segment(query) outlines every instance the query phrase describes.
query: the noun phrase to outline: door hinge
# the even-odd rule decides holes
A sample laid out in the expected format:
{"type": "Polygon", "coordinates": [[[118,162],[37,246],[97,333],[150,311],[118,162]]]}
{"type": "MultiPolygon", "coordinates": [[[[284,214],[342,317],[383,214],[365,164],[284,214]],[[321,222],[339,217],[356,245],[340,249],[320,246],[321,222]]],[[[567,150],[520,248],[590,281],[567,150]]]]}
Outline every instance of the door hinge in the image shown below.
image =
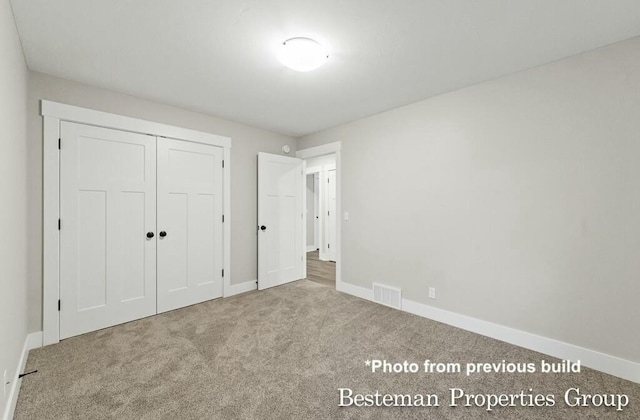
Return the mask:
{"type": "Polygon", "coordinates": [[[225,216],[223,215],[222,215],[222,220],[223,224],[225,220],[225,216]]]}
{"type": "Polygon", "coordinates": [[[330,183],[330,179],[328,177],[327,182],[328,183],[330,183]]]}
{"type": "Polygon", "coordinates": [[[330,214],[329,210],[327,213],[328,217],[330,214]]]}
{"type": "Polygon", "coordinates": [[[330,245],[328,242],[327,247],[329,249],[330,249],[330,245]]]}
{"type": "Polygon", "coordinates": [[[62,310],[61,309],[61,300],[58,300],[58,311],[62,310]]]}
{"type": "Polygon", "coordinates": [[[225,166],[225,163],[223,159],[222,161],[222,168],[226,167],[225,166]]]}
{"type": "Polygon", "coordinates": [[[61,220],[59,217],[58,222],[58,230],[61,230],[61,220]]]}
{"type": "Polygon", "coordinates": [[[58,145],[58,149],[61,150],[61,138],[59,138],[58,145]]]}
{"type": "Polygon", "coordinates": [[[224,269],[222,269],[222,277],[224,277],[224,269]]]}

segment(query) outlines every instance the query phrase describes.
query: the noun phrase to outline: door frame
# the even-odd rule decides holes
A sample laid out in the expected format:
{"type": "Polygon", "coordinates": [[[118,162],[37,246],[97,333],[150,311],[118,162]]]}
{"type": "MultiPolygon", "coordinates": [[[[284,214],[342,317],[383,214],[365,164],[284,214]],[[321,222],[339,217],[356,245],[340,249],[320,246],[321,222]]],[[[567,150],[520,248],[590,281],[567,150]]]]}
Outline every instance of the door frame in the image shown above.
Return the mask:
{"type": "MultiPolygon", "coordinates": [[[[305,181],[307,176],[312,176],[314,188],[313,195],[313,213],[310,217],[314,217],[314,240],[313,249],[309,251],[309,244],[305,248],[305,252],[311,252],[320,249],[321,245],[319,242],[319,238],[321,230],[321,219],[319,215],[321,211],[319,194],[320,184],[319,180],[321,175],[321,167],[307,167],[305,173],[305,181]]],[[[305,211],[305,222],[308,222],[309,213],[305,211]]],[[[308,198],[306,196],[306,188],[305,191],[305,202],[308,198]]]]}
{"type": "MultiPolygon", "coordinates": [[[[296,157],[304,159],[308,159],[331,154],[335,154],[336,160],[336,209],[337,213],[336,222],[336,240],[337,244],[336,255],[336,290],[342,291],[343,287],[342,280],[342,259],[341,252],[342,250],[341,237],[342,216],[341,189],[342,191],[341,182],[342,171],[341,166],[341,155],[342,145],[340,140],[336,142],[328,143],[323,145],[300,150],[296,151],[296,157]]],[[[306,249],[306,243],[303,243],[303,268],[307,266],[306,249]]],[[[303,223],[306,223],[306,213],[305,215],[303,223]]],[[[306,176],[306,172],[303,176],[306,176]]]]}
{"type": "MultiPolygon", "coordinates": [[[[326,239],[323,245],[324,255],[324,261],[335,261],[335,255],[333,260],[331,257],[332,253],[335,254],[335,243],[333,245],[334,247],[332,251],[330,248],[331,244],[330,237],[331,231],[330,218],[329,214],[331,209],[331,199],[330,192],[329,183],[327,183],[325,199],[325,209],[327,213],[326,222],[326,239]]],[[[337,222],[339,214],[337,210],[337,185],[335,186],[336,202],[336,208],[332,210],[334,213],[333,217],[335,218],[336,222],[333,227],[335,236],[334,239],[336,240],[333,242],[337,242],[337,222]]],[[[334,183],[338,184],[337,183],[337,168],[327,168],[325,172],[328,182],[331,171],[335,171],[335,176],[334,183]]]]}
{"type": "Polygon", "coordinates": [[[43,286],[42,305],[43,327],[43,345],[59,343],[60,337],[59,331],[60,323],[58,307],[60,279],[59,266],[59,221],[60,189],[59,180],[60,162],[59,158],[60,134],[60,124],[64,121],[148,135],[154,137],[162,137],[223,147],[223,212],[225,216],[225,222],[223,226],[223,266],[225,270],[223,281],[223,296],[230,292],[230,225],[231,214],[230,197],[230,158],[231,138],[169,125],[74,106],[41,99],[41,115],[43,119],[43,286]]]}
{"type": "MultiPolygon", "coordinates": [[[[329,254],[327,247],[328,239],[328,220],[327,216],[328,206],[328,192],[327,183],[323,182],[328,178],[329,171],[336,170],[335,159],[333,165],[324,165],[307,168],[307,175],[312,174],[314,175],[314,183],[317,176],[318,184],[318,198],[318,221],[317,226],[318,230],[317,235],[317,248],[319,251],[319,259],[326,262],[330,261],[329,254]]],[[[330,154],[335,157],[335,153],[330,154]]]]}
{"type": "Polygon", "coordinates": [[[317,171],[316,173],[312,173],[313,178],[314,190],[314,210],[313,208],[314,214],[314,251],[320,249],[320,245],[319,241],[320,239],[320,219],[319,215],[320,209],[320,198],[319,194],[320,182],[320,175],[317,171]]]}

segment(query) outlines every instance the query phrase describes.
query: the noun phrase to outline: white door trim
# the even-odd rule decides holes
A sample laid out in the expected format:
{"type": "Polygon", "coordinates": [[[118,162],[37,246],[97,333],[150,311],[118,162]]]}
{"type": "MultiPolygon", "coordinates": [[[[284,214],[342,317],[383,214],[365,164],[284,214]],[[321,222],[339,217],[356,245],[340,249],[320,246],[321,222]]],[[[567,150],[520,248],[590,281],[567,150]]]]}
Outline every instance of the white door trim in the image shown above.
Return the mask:
{"type": "Polygon", "coordinates": [[[53,344],[59,342],[59,314],[58,310],[59,288],[59,233],[58,226],[60,197],[59,178],[60,165],[58,144],[60,136],[60,122],[66,121],[137,133],[207,144],[222,147],[224,151],[223,190],[223,209],[225,216],[223,231],[224,263],[225,273],[223,285],[223,296],[227,296],[230,291],[230,208],[230,158],[231,138],[129,117],[92,110],[50,101],[41,100],[41,113],[43,120],[43,272],[43,345],[53,344]]]}
{"type": "MultiPolygon", "coordinates": [[[[307,168],[305,175],[314,175],[314,187],[317,187],[317,190],[314,190],[314,213],[313,217],[317,216],[317,220],[314,220],[314,246],[311,251],[319,250],[319,255],[324,244],[322,244],[323,220],[320,216],[322,212],[321,198],[320,193],[321,186],[320,180],[322,177],[322,166],[317,167],[307,168]],[[316,181],[318,181],[317,186],[316,181]]],[[[305,253],[304,277],[305,279],[307,274],[306,269],[306,252],[310,252],[308,248],[305,253]]],[[[306,222],[307,213],[305,213],[305,224],[306,222]]]]}
{"type": "Polygon", "coordinates": [[[326,212],[327,222],[326,243],[324,247],[325,256],[328,261],[335,261],[335,244],[337,238],[336,234],[337,230],[337,220],[340,216],[337,212],[337,207],[332,207],[332,194],[335,194],[334,200],[337,201],[336,176],[337,172],[335,168],[326,168],[326,175],[328,183],[326,185],[326,212]],[[332,173],[333,171],[333,187],[330,182],[332,173]]]}
{"type": "Polygon", "coordinates": [[[322,145],[305,149],[299,150],[296,153],[296,157],[304,159],[308,159],[321,156],[339,152],[341,151],[341,141],[336,141],[338,142],[329,143],[322,145]]]}
{"type": "MultiPolygon", "coordinates": [[[[331,260],[328,246],[329,242],[329,219],[328,215],[329,209],[329,193],[328,182],[324,182],[329,178],[329,171],[337,169],[334,161],[334,164],[327,165],[323,165],[320,174],[320,217],[322,229],[319,250],[319,259],[326,262],[331,261],[335,261],[335,255],[333,260],[331,260]]],[[[333,227],[336,228],[337,225],[333,227]]]]}
{"type": "MultiPolygon", "coordinates": [[[[342,261],[341,252],[342,248],[341,239],[342,212],[341,193],[341,178],[342,174],[341,163],[341,150],[342,148],[341,141],[337,141],[319,146],[296,151],[296,157],[307,159],[335,153],[336,159],[336,208],[337,212],[336,229],[337,229],[336,236],[337,247],[336,252],[336,290],[342,291],[343,287],[342,278],[342,261]]],[[[305,268],[307,263],[306,252],[306,246],[303,252],[303,263],[305,268]]]]}
{"type": "Polygon", "coordinates": [[[314,207],[313,211],[314,223],[314,240],[312,252],[320,249],[320,219],[319,215],[320,203],[319,189],[320,181],[320,173],[316,172],[312,174],[313,178],[314,188],[314,201],[313,205],[314,207]]]}
{"type": "Polygon", "coordinates": [[[59,120],[74,122],[138,133],[202,143],[223,147],[231,147],[231,139],[227,137],[217,135],[140,119],[88,109],[46,100],[41,100],[41,115],[46,116],[53,117],[59,120]]]}

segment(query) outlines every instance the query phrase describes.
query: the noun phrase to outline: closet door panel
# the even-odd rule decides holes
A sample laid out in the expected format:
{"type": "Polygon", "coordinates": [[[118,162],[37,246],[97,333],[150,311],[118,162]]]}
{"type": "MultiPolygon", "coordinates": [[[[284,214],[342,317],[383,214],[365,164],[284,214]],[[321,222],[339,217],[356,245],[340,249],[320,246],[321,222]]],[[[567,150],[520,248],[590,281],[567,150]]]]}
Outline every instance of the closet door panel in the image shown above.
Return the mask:
{"type": "Polygon", "coordinates": [[[164,292],[171,293],[188,288],[188,267],[187,262],[188,258],[188,236],[187,232],[189,216],[188,218],[189,195],[185,193],[168,192],[159,203],[162,207],[162,219],[161,230],[169,233],[170,237],[163,238],[161,251],[159,248],[161,258],[169,258],[171,263],[160,263],[162,272],[162,289],[164,292]]]}
{"type": "Polygon", "coordinates": [[[158,313],[220,297],[222,296],[222,245],[223,241],[222,222],[222,164],[223,148],[163,138],[158,138],[158,166],[157,205],[159,239],[158,244],[158,313]]]}
{"type": "Polygon", "coordinates": [[[156,152],[155,137],[72,123],[62,122],[61,127],[60,176],[60,215],[61,219],[60,242],[60,338],[65,338],[151,315],[156,313],[156,238],[147,238],[147,232],[155,232],[156,216],[156,152]]]}

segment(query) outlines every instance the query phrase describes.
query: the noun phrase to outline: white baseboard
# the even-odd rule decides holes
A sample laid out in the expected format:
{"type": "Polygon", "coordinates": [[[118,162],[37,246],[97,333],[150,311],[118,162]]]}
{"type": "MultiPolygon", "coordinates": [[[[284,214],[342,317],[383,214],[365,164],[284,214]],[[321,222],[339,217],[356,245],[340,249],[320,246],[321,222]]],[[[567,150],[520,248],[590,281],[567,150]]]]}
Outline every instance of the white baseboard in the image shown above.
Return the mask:
{"type": "Polygon", "coordinates": [[[228,290],[225,290],[224,297],[228,297],[243,293],[249,292],[250,291],[257,290],[257,280],[252,280],[250,281],[237,284],[233,284],[228,287],[228,290]]]}
{"type": "Polygon", "coordinates": [[[309,244],[306,249],[306,252],[312,252],[317,250],[318,248],[314,245],[309,246],[309,244]]]}
{"type": "Polygon", "coordinates": [[[43,347],[43,335],[42,330],[38,332],[31,333],[27,336],[26,343],[28,351],[38,348],[43,347]]]}
{"type": "Polygon", "coordinates": [[[373,301],[373,291],[362,287],[347,283],[343,281],[336,284],[336,290],[364,299],[371,301],[373,301]]]}
{"type": "MultiPolygon", "coordinates": [[[[492,338],[561,359],[575,361],[580,360],[582,365],[596,370],[634,382],[640,383],[640,363],[628,360],[550,338],[541,336],[512,328],[437,308],[403,298],[402,303],[402,310],[406,312],[492,338]]],[[[342,282],[337,289],[342,292],[372,301],[372,290],[342,282]]]]}
{"type": "Polygon", "coordinates": [[[37,332],[26,335],[20,359],[17,366],[13,380],[11,382],[11,389],[10,389],[5,410],[3,414],[3,420],[9,420],[13,419],[14,414],[17,403],[21,381],[18,377],[24,370],[26,364],[28,353],[31,350],[37,348],[42,347],[43,338],[42,337],[42,332],[37,332]]]}

